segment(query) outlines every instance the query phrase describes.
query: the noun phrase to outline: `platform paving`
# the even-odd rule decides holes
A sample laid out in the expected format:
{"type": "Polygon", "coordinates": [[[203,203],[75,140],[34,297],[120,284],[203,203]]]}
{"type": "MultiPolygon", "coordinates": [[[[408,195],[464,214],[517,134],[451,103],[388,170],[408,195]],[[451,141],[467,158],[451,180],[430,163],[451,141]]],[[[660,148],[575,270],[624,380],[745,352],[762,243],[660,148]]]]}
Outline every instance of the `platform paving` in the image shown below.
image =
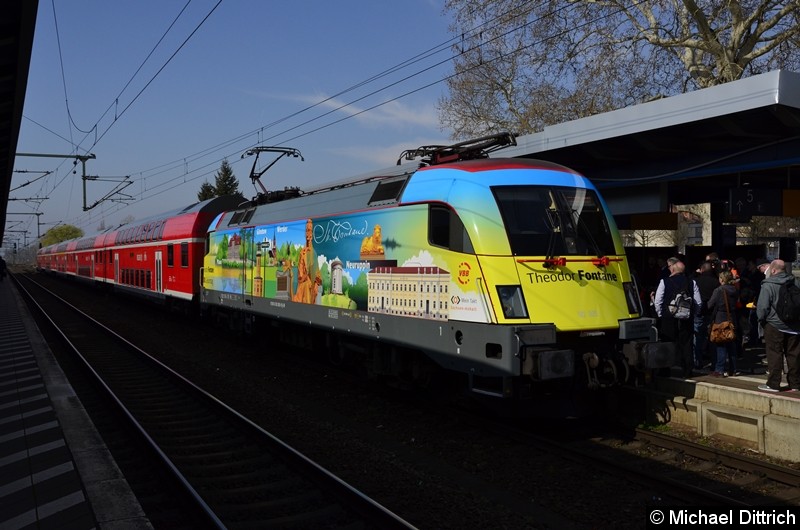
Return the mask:
{"type": "Polygon", "coordinates": [[[739,363],[740,374],[724,378],[712,377],[706,373],[696,373],[691,378],[667,377],[656,378],[651,385],[638,389],[646,397],[648,420],[653,423],[676,424],[690,427],[703,437],[722,437],[771,457],[792,462],[800,462],[800,446],[797,442],[797,435],[800,431],[800,392],[789,392],[784,375],[782,392],[766,392],[757,388],[766,382],[763,347],[747,348],[739,363]]]}
{"type": "Polygon", "coordinates": [[[139,504],[46,344],[8,276],[0,285],[0,530],[31,528],[90,529],[152,528],[139,504]]]}

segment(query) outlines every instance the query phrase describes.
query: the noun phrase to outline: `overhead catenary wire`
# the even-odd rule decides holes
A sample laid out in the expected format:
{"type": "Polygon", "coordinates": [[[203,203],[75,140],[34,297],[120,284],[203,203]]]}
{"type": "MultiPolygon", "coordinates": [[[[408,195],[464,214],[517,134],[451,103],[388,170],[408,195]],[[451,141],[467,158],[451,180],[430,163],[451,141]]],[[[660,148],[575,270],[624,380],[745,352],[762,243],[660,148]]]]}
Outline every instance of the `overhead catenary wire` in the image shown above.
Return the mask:
{"type": "MultiPolygon", "coordinates": [[[[360,87],[387,76],[394,72],[398,71],[410,65],[448,49],[452,44],[456,40],[461,37],[455,37],[450,39],[449,39],[418,54],[376,74],[368,78],[334,94],[322,100],[297,111],[285,117],[281,118],[254,131],[250,131],[231,140],[226,141],[219,144],[212,149],[217,150],[234,144],[250,136],[255,132],[263,131],[269,128],[284,122],[302,113],[324,104],[329,101],[339,96],[354,90],[360,87]]],[[[168,171],[177,167],[177,164],[184,165],[186,158],[183,160],[178,162],[174,162],[162,165],[161,168],[166,167],[168,171]]],[[[69,175],[69,171],[53,186],[53,192],[69,175]]],[[[97,144],[108,131],[108,128],[94,141],[93,146],[97,144]]],[[[223,157],[201,167],[201,169],[215,164],[227,157],[223,157]]],[[[207,153],[203,151],[201,151],[190,157],[192,158],[197,158],[207,153]]],[[[322,115],[314,119],[321,119],[335,111],[336,110],[322,114],[322,115]]],[[[362,97],[340,108],[353,105],[355,102],[365,99],[362,97]]],[[[150,188],[148,189],[156,189],[165,185],[169,184],[169,182],[164,183],[150,188]]],[[[382,90],[384,90],[399,83],[400,82],[394,82],[384,87],[382,90]]],[[[136,98],[123,109],[123,113],[132,105],[136,98]]],[[[418,72],[417,74],[413,74],[406,77],[405,80],[409,79],[423,72],[418,72]]],[[[440,61],[437,65],[443,64],[450,60],[449,56],[446,60],[440,61]]],[[[492,21],[487,21],[480,26],[484,26],[490,23],[492,21]]],[[[115,122],[122,114],[121,113],[115,117],[115,122]]],[[[204,21],[208,18],[213,10],[205,17],[204,21]]],[[[169,61],[162,66],[159,72],[164,68],[169,61]]],[[[354,115],[362,114],[364,112],[360,111],[354,115]]],[[[170,186],[166,191],[174,188],[174,186],[170,186]]],[[[387,103],[395,100],[398,98],[395,98],[386,102],[387,103]]],[[[290,131],[297,129],[297,126],[290,129],[290,131]]],[[[373,95],[381,91],[379,90],[373,92],[373,95]]],[[[214,8],[215,9],[219,5],[219,1],[214,8]]],[[[429,67],[422,71],[430,70],[430,67],[429,67]]],[[[376,108],[381,105],[370,107],[372,108],[376,108]]],[[[146,171],[138,173],[143,175],[146,171]]],[[[141,65],[137,71],[137,72],[141,69],[141,65]]],[[[141,92],[135,97],[137,97],[142,93],[141,92]]],[[[150,83],[156,77],[154,76],[150,83]]],[[[173,56],[177,53],[177,49],[173,56]]],[[[203,177],[209,173],[205,173],[203,177]]],[[[147,197],[151,197],[154,195],[150,195],[147,197]]],[[[200,25],[195,30],[196,32],[200,25]]],[[[337,123],[343,120],[338,120],[337,123]]],[[[189,180],[194,180],[198,177],[189,180]]],[[[313,119],[308,122],[314,121],[313,119]]],[[[320,130],[318,128],[314,130],[320,130]]],[[[141,177],[146,179],[147,177],[141,177]]],[[[307,134],[310,134],[312,131],[307,134]]]]}
{"type": "MultiPolygon", "coordinates": [[[[337,124],[435,85],[462,74],[465,72],[457,72],[406,92],[402,94],[322,125],[287,139],[283,139],[284,142],[289,142],[337,124]]],[[[368,95],[360,97],[338,107],[332,111],[328,111],[297,126],[296,125],[263,140],[265,141],[276,138],[291,131],[329,115],[338,110],[349,107],[356,103],[389,87],[397,85],[402,82],[444,63],[454,57],[450,57],[432,66],[428,67],[415,73],[411,74],[400,80],[392,82],[381,89],[377,89],[368,95]]],[[[152,191],[163,187],[158,191],[143,197],[139,200],[146,200],[179,187],[185,183],[194,181],[213,173],[213,169],[208,172],[200,174],[188,179],[184,173],[179,182],[177,176],[173,182],[166,181],[149,189],[152,191]]],[[[473,49],[487,44],[540,21],[536,20],[531,20],[479,44],[473,49]]],[[[490,61],[500,60],[510,55],[544,42],[543,40],[530,43],[494,57],[490,61]]],[[[200,168],[215,167],[223,160],[236,154],[241,150],[237,150],[204,165],[200,168]]],[[[586,26],[595,21],[584,21],[578,28],[586,26]]],[[[308,106],[312,108],[320,104],[308,106]]],[[[236,138],[246,137],[246,134],[236,138]]],[[[480,64],[471,68],[478,68],[480,64]]],[[[122,209],[128,205],[121,205],[122,209]]],[[[466,53],[463,49],[460,53],[466,53]]],[[[230,143],[218,145],[230,145],[230,143]]],[[[248,148],[254,146],[249,144],[248,148]]]]}
{"type": "MultiPolygon", "coordinates": [[[[338,119],[297,135],[283,141],[292,141],[302,137],[332,126],[369,111],[430,87],[434,85],[445,81],[462,74],[460,73],[455,73],[427,84],[408,91],[400,95],[390,99],[360,110],[352,114],[338,119]]],[[[186,172],[179,177],[175,177],[172,181],[165,181],[148,189],[155,192],[142,197],[138,200],[146,200],[181,186],[185,183],[194,181],[213,173],[213,169],[207,172],[198,174],[192,178],[186,179],[186,172]]],[[[489,42],[508,35],[540,21],[539,19],[526,22],[504,33],[486,41],[479,43],[476,47],[484,46],[489,42]]],[[[201,169],[209,167],[215,167],[223,160],[237,154],[242,149],[238,149],[234,152],[230,152],[215,160],[192,170],[193,174],[201,169]]],[[[340,110],[351,106],[355,103],[364,99],[369,96],[363,96],[341,106],[333,111],[329,111],[322,114],[313,119],[308,120],[301,125],[305,125],[329,115],[336,110],[340,110]]],[[[537,41],[517,48],[506,53],[493,58],[492,60],[499,60],[506,57],[511,54],[519,52],[529,47],[539,44],[544,41],[537,41]]],[[[414,77],[423,71],[433,68],[429,67],[415,74],[410,74],[400,81],[396,81],[387,85],[384,89],[398,84],[403,81],[414,77]]],[[[295,126],[272,136],[265,140],[272,139],[298,128],[298,126],[295,126]]],[[[229,146],[236,142],[229,141],[218,145],[229,146]]],[[[329,98],[307,108],[313,108],[330,99],[329,98]]],[[[436,64],[441,65],[453,58],[453,56],[436,64]]],[[[488,23],[484,23],[477,27],[475,32],[481,31],[481,27],[488,23]]],[[[585,21],[580,27],[590,24],[593,21],[585,21]]],[[[380,92],[380,89],[374,91],[369,95],[374,95],[380,92]]],[[[252,132],[240,136],[236,139],[251,135],[252,132]]],[[[360,86],[366,84],[363,82],[353,86],[360,86]]],[[[441,47],[441,44],[437,47],[431,48],[433,50],[441,47]]],[[[453,42],[455,38],[445,42],[453,42]]],[[[129,205],[121,205],[121,209],[129,205]]],[[[387,69],[386,72],[391,71],[394,69],[387,69]]],[[[381,78],[377,75],[372,78],[381,78]]],[[[348,92],[346,89],[340,93],[348,92]]],[[[459,53],[465,53],[464,49],[459,53]]],[[[279,122],[286,120],[276,120],[279,122]]],[[[247,148],[254,146],[248,145],[247,148]]],[[[184,160],[179,162],[183,164],[184,160]]]]}
{"type": "MultiPolygon", "coordinates": [[[[72,127],[82,133],[87,135],[97,131],[101,120],[118,104],[119,100],[153,54],[160,45],[193,0],[188,0],[164,32],[139,66],[116,96],[89,130],[83,130],[75,124],[69,104],[66,76],[61,48],[61,41],[58,29],[58,19],[55,7],[55,0],[51,0],[52,5],[62,82],[65,98],[66,111],[71,125],[70,136],[72,127]]],[[[192,33],[173,54],[142,90],[136,95],[128,106],[134,102],[161,71],[172,59],[210,15],[218,7],[222,0],[220,0],[192,33]]],[[[100,138],[96,138],[92,146],[96,145],[100,138]]],[[[76,150],[81,144],[76,145],[70,140],[76,150]]],[[[119,118],[121,114],[116,114],[114,122],[119,118]]],[[[90,146],[86,151],[92,150],[90,146]]]]}
{"type": "MultiPolygon", "coordinates": [[[[541,19],[535,19],[526,22],[488,40],[482,42],[469,50],[462,50],[458,53],[381,87],[365,95],[352,100],[337,107],[263,139],[262,142],[272,140],[332,114],[337,111],[345,109],[365,99],[413,78],[448,62],[458,55],[471,51],[541,21],[541,19]]],[[[465,72],[458,72],[436,80],[364,109],[359,110],[351,114],[282,141],[290,142],[398,100],[463,74],[465,72]]],[[[463,33],[414,57],[430,57],[429,50],[439,50],[444,46],[448,47],[456,40],[463,39],[463,33]]],[[[544,41],[537,41],[498,56],[486,62],[500,60],[544,41]]],[[[468,33],[477,34],[485,30],[484,26],[506,16],[506,12],[474,28],[468,33]]],[[[384,74],[378,74],[345,90],[339,91],[338,96],[351,91],[353,87],[365,86],[370,81],[384,77],[384,74]]],[[[292,114],[293,117],[329,101],[336,96],[331,96],[292,114]]],[[[401,70],[400,66],[412,61],[406,60],[398,65],[383,71],[387,73],[401,70]]],[[[281,123],[287,119],[282,118],[257,130],[262,131],[276,124],[281,123]]],[[[531,11],[524,11],[513,16],[518,19],[531,11]]],[[[254,131],[237,137],[241,138],[252,135],[254,131]]],[[[579,27],[588,25],[594,21],[585,21],[579,27]]],[[[215,160],[219,162],[227,156],[215,160]]],[[[558,11],[567,8],[562,6],[558,11]]],[[[231,145],[227,143],[217,145],[231,145]]],[[[254,146],[249,144],[246,148],[254,146]]],[[[639,0],[636,4],[643,3],[639,0]]],[[[469,70],[479,67],[475,66],[469,70]]]]}
{"type": "MultiPolygon", "coordinates": [[[[194,158],[206,153],[217,151],[220,146],[226,146],[242,139],[264,131],[320,106],[339,97],[419,62],[451,48],[456,41],[463,40],[465,32],[433,46],[401,62],[318,101],[288,115],[277,119],[258,128],[239,135],[233,139],[222,142],[216,145],[193,154],[188,158],[194,158]]],[[[345,108],[370,96],[375,95],[402,82],[414,77],[452,60],[455,56],[451,55],[431,67],[427,67],[413,74],[408,75],[399,81],[391,83],[375,90],[366,96],[357,99],[307,121],[300,125],[309,123],[322,118],[336,111],[345,108]]],[[[504,12],[491,19],[480,24],[465,34],[478,34],[487,29],[493,23],[506,16],[509,12],[504,12]]],[[[136,173],[145,173],[177,163],[177,161],[163,164],[158,167],[135,172],[136,173]]],[[[261,140],[264,142],[277,137],[285,133],[285,131],[261,140]]],[[[514,18],[527,15],[531,10],[519,12],[514,18]]],[[[515,9],[533,2],[533,0],[527,0],[519,5],[515,9]]],[[[386,102],[395,101],[399,98],[394,98],[386,102]]],[[[295,130],[297,125],[288,130],[295,130]]],[[[528,23],[519,28],[526,27],[528,23]]]]}
{"type": "MultiPolygon", "coordinates": [[[[65,96],[66,109],[69,119],[70,140],[66,139],[35,121],[31,121],[67,141],[72,145],[75,152],[80,148],[80,144],[76,145],[72,139],[72,127],[85,134],[84,141],[92,131],[96,131],[99,123],[118,102],[121,96],[131,83],[184,12],[192,0],[188,1],[177,15],[147,56],[116,97],[92,128],[87,131],[83,131],[75,125],[69,105],[65,71],[62,57],[60,36],[58,32],[58,26],[54,0],[52,5],[56,31],[56,37],[61,68],[62,83],[65,96]]],[[[102,138],[117,121],[143,93],[206,21],[223,1],[219,0],[190,34],[173,53],[161,67],[120,113],[116,114],[114,120],[93,143],[85,152],[89,152],[102,138]]],[[[69,170],[59,181],[54,184],[51,193],[70,175],[69,170]]],[[[63,162],[58,167],[62,166],[63,162]]]]}
{"type": "MultiPolygon", "coordinates": [[[[211,153],[230,148],[256,133],[261,133],[292,118],[326,103],[336,98],[433,56],[451,47],[456,40],[463,39],[463,34],[448,40],[396,65],[342,90],[333,95],[254,130],[218,144],[207,150],[202,150],[188,157],[143,171],[131,173],[141,175],[140,179],[146,180],[155,176],[146,173],[158,170],[157,176],[181,167],[185,167],[186,160],[198,160],[211,153]]],[[[279,137],[328,116],[334,112],[348,108],[357,103],[443,64],[451,60],[456,54],[431,66],[426,67],[415,73],[410,74],[398,81],[394,81],[363,96],[352,100],[330,111],[325,112],[298,125],[290,127],[269,137],[263,141],[279,137]]],[[[285,141],[294,140],[334,125],[447,80],[459,74],[453,74],[403,93],[403,94],[357,111],[351,114],[294,136],[285,141]]],[[[151,192],[139,200],[145,200],[172,189],[186,182],[190,182],[210,174],[214,170],[186,179],[187,173],[196,173],[215,164],[224,159],[239,153],[242,149],[238,148],[213,161],[181,174],[182,182],[176,184],[170,180],[145,188],[151,192]]],[[[474,32],[486,31],[497,18],[484,22],[475,28],[474,32]]],[[[514,31],[518,31],[539,20],[525,22],[509,30],[504,36],[514,31]]],[[[530,43],[508,53],[514,53],[539,43],[530,43]]],[[[136,98],[125,107],[123,112],[130,108],[136,98]]],[[[107,128],[95,144],[109,131],[107,128]]],[[[528,15],[529,11],[525,11],[516,16],[528,15]]],[[[492,40],[477,44],[479,47],[492,40]]],[[[504,56],[498,56],[492,60],[499,60],[504,56]]],[[[165,67],[168,62],[164,64],[159,72],[165,67]]]]}

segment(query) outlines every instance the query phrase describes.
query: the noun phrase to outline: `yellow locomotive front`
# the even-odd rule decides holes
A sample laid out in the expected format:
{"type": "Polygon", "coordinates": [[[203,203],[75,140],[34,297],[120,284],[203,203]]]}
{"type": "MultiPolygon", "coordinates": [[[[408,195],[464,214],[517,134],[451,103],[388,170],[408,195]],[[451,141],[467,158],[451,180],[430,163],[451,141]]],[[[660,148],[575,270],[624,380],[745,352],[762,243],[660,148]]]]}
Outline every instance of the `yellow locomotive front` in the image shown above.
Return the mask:
{"type": "Polygon", "coordinates": [[[533,345],[523,348],[523,372],[540,379],[565,376],[570,370],[585,373],[589,387],[603,386],[627,378],[627,365],[620,353],[620,330],[627,336],[649,337],[651,320],[638,318],[641,312],[637,291],[612,220],[606,213],[596,191],[585,187],[536,185],[495,186],[492,190],[508,237],[509,257],[485,254],[480,259],[488,284],[494,284],[493,308],[499,324],[526,322],[533,324],[551,324],[556,328],[556,349],[533,345]]]}
{"type": "MultiPolygon", "coordinates": [[[[627,380],[631,364],[654,368],[671,361],[652,339],[652,319],[642,318],[638,295],[616,227],[599,194],[589,181],[568,169],[541,161],[497,159],[469,162],[431,168],[429,178],[420,178],[417,183],[428,197],[440,190],[443,199],[456,214],[475,257],[475,264],[465,262],[457,275],[465,292],[473,288],[486,302],[487,321],[495,325],[514,328],[519,341],[520,374],[542,384],[572,384],[576,377],[592,389],[627,380]]],[[[412,199],[414,188],[404,192],[404,200],[412,199]]]]}

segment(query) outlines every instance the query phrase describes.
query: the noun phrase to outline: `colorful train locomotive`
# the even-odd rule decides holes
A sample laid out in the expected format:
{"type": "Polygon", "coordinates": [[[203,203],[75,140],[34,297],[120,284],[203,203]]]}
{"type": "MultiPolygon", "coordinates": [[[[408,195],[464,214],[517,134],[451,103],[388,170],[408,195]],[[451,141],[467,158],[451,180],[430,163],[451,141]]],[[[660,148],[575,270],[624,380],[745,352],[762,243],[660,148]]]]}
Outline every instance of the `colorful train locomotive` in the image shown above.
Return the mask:
{"type": "MultiPolygon", "coordinates": [[[[162,296],[174,295],[173,283],[162,281],[173,273],[163,258],[172,248],[206,238],[202,266],[196,256],[180,263],[188,279],[178,289],[183,297],[197,298],[204,313],[242,323],[252,333],[271,333],[284,328],[314,330],[334,357],[357,358],[374,374],[426,376],[429,363],[465,375],[471,391],[498,396],[523,396],[564,391],[605,386],[627,378],[631,363],[653,369],[670,361],[652,341],[652,319],[642,318],[639,298],[615,224],[596,189],[587,179],[562,166],[529,159],[488,159],[487,151],[514,141],[511,135],[498,135],[445,147],[431,146],[406,153],[408,158],[423,158],[418,166],[304,193],[292,188],[266,194],[235,209],[214,201],[194,206],[196,228],[202,225],[200,214],[223,208],[202,230],[185,230],[177,240],[168,230],[157,242],[158,227],[136,229],[132,239],[117,234],[41,249],[39,267],[85,276],[162,296]],[[125,274],[116,263],[135,258],[143,271],[125,274]],[[114,268],[87,271],[85,264],[98,259],[114,268]],[[149,260],[150,253],[161,253],[161,259],[149,260]]],[[[181,215],[165,218],[166,226],[181,215]]]]}

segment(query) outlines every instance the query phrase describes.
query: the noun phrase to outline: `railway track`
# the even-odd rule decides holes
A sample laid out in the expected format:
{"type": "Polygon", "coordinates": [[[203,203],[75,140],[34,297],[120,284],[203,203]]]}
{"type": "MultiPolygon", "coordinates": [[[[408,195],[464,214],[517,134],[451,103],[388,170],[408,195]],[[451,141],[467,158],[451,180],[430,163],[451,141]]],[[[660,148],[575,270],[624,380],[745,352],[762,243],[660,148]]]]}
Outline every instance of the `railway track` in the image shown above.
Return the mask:
{"type": "MultiPolygon", "coordinates": [[[[366,444],[378,448],[379,457],[365,451],[350,463],[347,455],[325,465],[348,473],[357,466],[357,484],[377,490],[373,476],[388,477],[394,484],[391,492],[377,492],[392,503],[401,490],[404,497],[420,493],[410,510],[416,521],[440,521],[433,527],[446,527],[455,520],[464,521],[463,528],[477,528],[475,498],[487,501],[480,509],[484,527],[492,527],[515,511],[514,523],[502,525],[509,528],[526,527],[525,520],[561,527],[575,521],[595,527],[633,528],[644,506],[733,506],[793,504],[793,487],[776,482],[756,471],[743,471],[720,452],[705,459],[687,449],[663,447],[636,437],[631,427],[620,431],[604,423],[567,422],[580,429],[572,432],[558,424],[537,422],[528,433],[517,425],[507,426],[474,414],[475,410],[451,407],[415,393],[391,392],[365,398],[365,389],[351,393],[357,402],[338,402],[341,393],[348,397],[355,382],[340,382],[347,390],[340,388],[330,370],[310,362],[294,370],[301,358],[292,354],[281,370],[275,370],[280,357],[257,355],[249,362],[253,344],[238,350],[214,334],[205,334],[197,344],[192,331],[167,340],[150,341],[160,357],[203,383],[265,425],[273,425],[285,407],[270,407],[274,400],[284,401],[288,388],[304,388],[288,401],[301,407],[278,423],[290,433],[324,423],[333,426],[317,459],[343,453],[335,450],[337,431],[346,431],[348,456],[366,444]],[[428,498],[435,498],[437,487],[431,487],[431,469],[441,474],[443,483],[460,485],[459,492],[426,505],[428,498]],[[289,385],[278,385],[279,392],[270,392],[270,384],[253,393],[264,377],[277,375],[289,385]],[[432,413],[437,424],[429,429],[423,427],[420,414],[408,411],[422,408],[432,413]],[[415,475],[409,488],[402,482],[399,468],[428,470],[415,475]],[[196,368],[200,342],[215,352],[202,358],[203,369],[196,368]],[[242,392],[229,392],[224,386],[241,385],[242,392]],[[426,448],[435,451],[435,455],[421,455],[426,448]],[[193,354],[179,353],[182,345],[193,354]],[[509,470],[503,462],[517,462],[509,470]],[[452,505],[459,509],[441,514],[452,505]],[[402,427],[389,425],[396,420],[402,427]],[[243,370],[249,375],[235,374],[243,370]]],[[[49,281],[66,297],[77,296],[75,303],[108,323],[132,329],[158,326],[165,316],[138,318],[139,309],[150,314],[150,305],[129,312],[98,294],[49,281]]],[[[321,445],[289,433],[305,447],[321,445]]]]}
{"type": "Polygon", "coordinates": [[[528,446],[532,450],[584,465],[588,472],[600,471],[635,483],[652,494],[651,505],[666,505],[737,507],[780,506],[800,506],[800,471],[761,459],[749,457],[708,445],[704,445],[674,436],[641,429],[620,428],[615,423],[599,418],[583,422],[571,422],[537,423],[533,426],[513,421],[498,422],[494,417],[481,414],[476,417],[472,410],[458,409],[464,424],[470,424],[479,429],[500,433],[506,438],[528,446]]]}
{"type": "Polygon", "coordinates": [[[187,525],[226,528],[413,528],[410,524],[364,495],[162,364],[129,342],[28,278],[19,289],[47,319],[103,390],[106,401],[113,403],[117,419],[124,418],[156,457],[171,482],[159,485],[176,501],[169,503],[171,510],[184,510],[193,516],[187,525]]]}
{"type": "Polygon", "coordinates": [[[784,502],[796,505],[800,504],[800,470],[778,465],[762,459],[754,458],[660,433],[638,428],[635,431],[635,442],[657,447],[665,453],[663,459],[686,460],[685,468],[689,471],[696,471],[707,474],[722,469],[736,470],[737,476],[734,485],[758,485],[766,493],[762,496],[753,496],[750,505],[769,504],[784,502]]]}
{"type": "Polygon", "coordinates": [[[677,504],[692,506],[749,507],[782,505],[791,506],[800,505],[800,471],[761,459],[748,457],[709,445],[703,445],[674,436],[641,429],[626,429],[615,426],[611,425],[581,425],[575,433],[567,429],[562,433],[545,436],[540,434],[520,433],[531,442],[566,458],[585,459],[595,467],[626,478],[654,492],[652,503],[663,505],[677,504]]]}

